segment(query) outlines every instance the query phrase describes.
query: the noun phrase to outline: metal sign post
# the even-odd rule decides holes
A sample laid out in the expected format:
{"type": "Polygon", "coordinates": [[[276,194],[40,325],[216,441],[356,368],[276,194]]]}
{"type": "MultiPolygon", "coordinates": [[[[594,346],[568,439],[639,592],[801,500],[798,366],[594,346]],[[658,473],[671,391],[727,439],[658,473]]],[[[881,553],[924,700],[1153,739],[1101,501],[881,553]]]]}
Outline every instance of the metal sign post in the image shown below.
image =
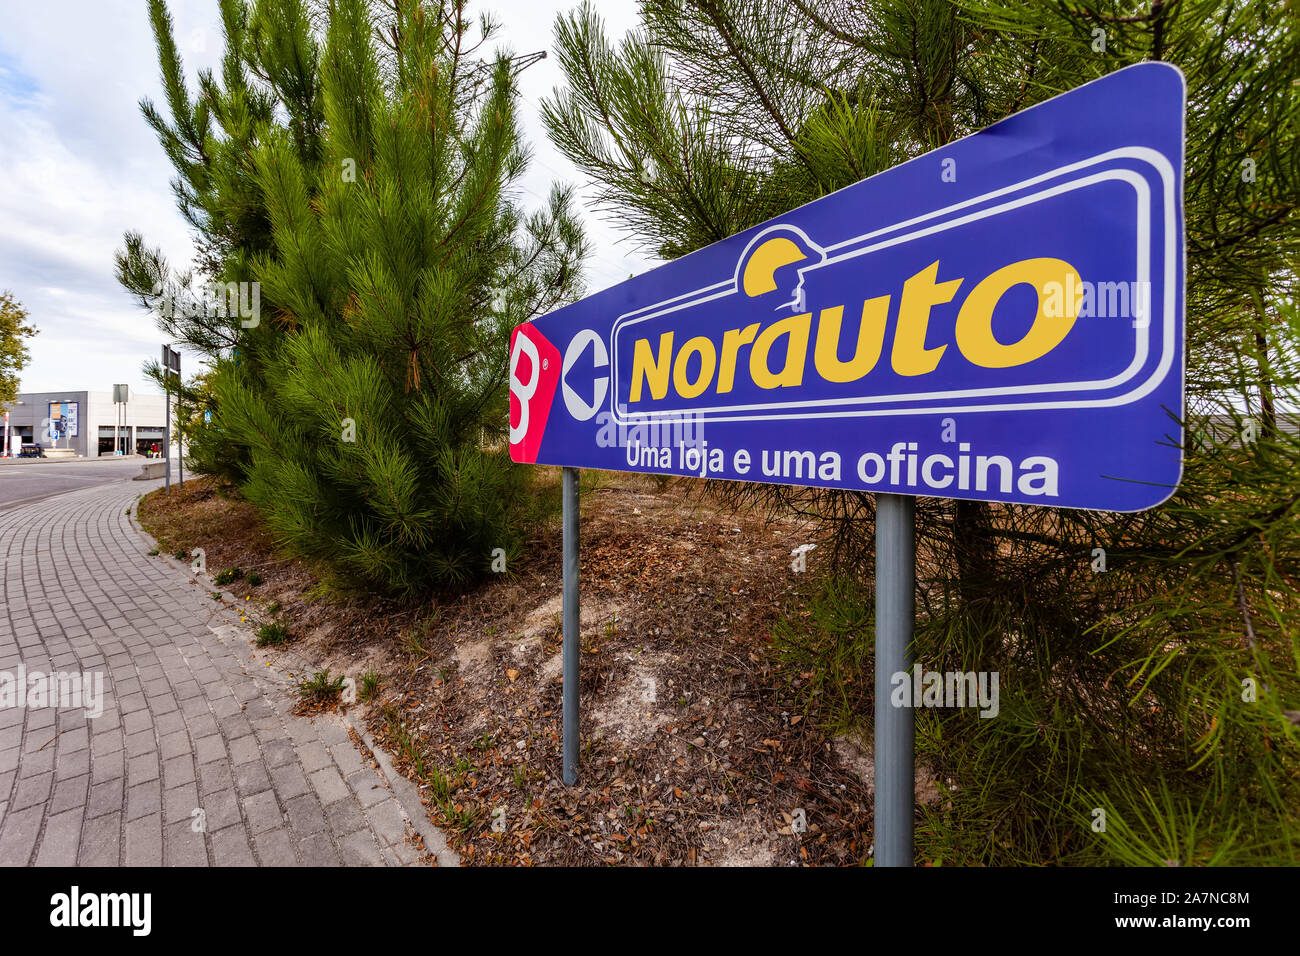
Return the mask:
{"type": "Polygon", "coordinates": [[[178,429],[177,433],[178,449],[178,486],[182,488],[184,479],[183,468],[183,426],[184,420],[180,392],[180,383],[178,379],[177,415],[178,417],[178,429]]]}
{"type": "Polygon", "coordinates": [[[167,494],[170,494],[171,482],[170,443],[171,419],[171,403],[169,386],[170,376],[166,371],[164,375],[165,387],[165,430],[163,443],[165,487],[167,494]]]}
{"type": "Polygon", "coordinates": [[[114,384],[113,389],[113,400],[115,408],[114,445],[114,456],[126,454],[122,439],[125,431],[126,406],[129,399],[129,386],[125,384],[114,384]]]}
{"type": "Polygon", "coordinates": [[[577,781],[579,742],[580,619],[579,610],[579,469],[565,467],[562,478],[562,569],[562,772],[565,785],[573,786],[577,781]]]}
{"type": "Polygon", "coordinates": [[[509,445],[512,461],[564,467],[564,779],[576,781],[578,696],[577,468],[590,468],[868,492],[877,497],[876,668],[876,862],[882,866],[911,865],[914,810],[913,707],[891,693],[897,675],[912,670],[916,496],[1117,512],[1154,508],[1172,495],[1181,481],[1185,324],[1183,184],[1186,90],[1182,73],[1167,63],[1139,63],[1023,110],[989,127],[514,328],[511,336],[509,445]]]}
{"type": "MultiPolygon", "coordinates": [[[[171,482],[171,461],[170,450],[171,428],[171,405],[170,386],[171,376],[174,372],[177,377],[178,389],[180,382],[181,360],[180,352],[167,345],[162,345],[162,361],[166,406],[165,432],[163,446],[165,464],[164,468],[166,493],[170,494],[171,482]]],[[[180,477],[183,483],[183,467],[180,477]]]]}
{"type": "Polygon", "coordinates": [[[874,804],[875,866],[912,866],[914,809],[914,713],[912,707],[895,707],[891,701],[893,675],[911,672],[915,582],[914,497],[881,493],[876,499],[875,634],[874,714],[875,718],[875,793],[874,804]]]}

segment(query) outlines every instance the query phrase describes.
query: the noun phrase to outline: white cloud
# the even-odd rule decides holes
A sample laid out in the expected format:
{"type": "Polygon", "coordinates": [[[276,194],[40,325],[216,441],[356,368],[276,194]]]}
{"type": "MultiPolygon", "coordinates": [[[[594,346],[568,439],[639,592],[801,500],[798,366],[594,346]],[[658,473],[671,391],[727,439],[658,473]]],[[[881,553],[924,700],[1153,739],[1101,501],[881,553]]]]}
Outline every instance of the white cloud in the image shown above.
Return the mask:
{"type": "MultiPolygon", "coordinates": [[[[107,0],[80,4],[51,30],[50,8],[37,4],[6,4],[0,15],[0,289],[11,289],[41,331],[31,344],[33,360],[21,377],[24,392],[77,387],[103,391],[116,381],[151,390],[139,369],[157,354],[162,337],[151,317],[134,304],[113,278],[113,254],[127,229],[142,231],[148,244],[161,246],[174,264],[186,265],[194,252],[188,227],[177,211],[170,185],[174,173],[137,107],[144,96],[164,107],[156,56],[145,7],[136,0],[107,0]]],[[[535,159],[520,186],[525,205],[539,204],[554,180],[582,184],[579,174],[547,140],[536,106],[562,79],[553,56],[530,67],[520,78],[524,129],[535,159]]],[[[222,47],[217,0],[170,0],[176,35],[192,90],[198,68],[217,68],[222,47]]],[[[555,16],[575,4],[553,0],[504,0],[485,4],[503,24],[496,42],[520,54],[550,47],[555,16]]],[[[619,233],[590,212],[590,201],[581,203],[594,254],[588,265],[588,287],[592,292],[656,264],[632,249],[619,233]]],[[[616,37],[636,22],[635,0],[602,0],[599,10],[616,37]]]]}
{"type": "MultiPolygon", "coordinates": [[[[143,5],[128,0],[83,5],[50,30],[50,10],[36,5],[11,5],[4,9],[0,40],[0,287],[10,289],[28,310],[40,333],[31,343],[33,360],[22,375],[23,391],[71,388],[105,389],[117,381],[150,390],[139,368],[157,353],[161,337],[151,319],[126,296],[113,277],[113,256],[126,229],[138,229],[182,262],[192,254],[192,245],[169,188],[172,170],[138,111],[140,97],[162,98],[152,38],[143,5]]],[[[174,11],[179,26],[190,14],[183,4],[174,11]]]]}

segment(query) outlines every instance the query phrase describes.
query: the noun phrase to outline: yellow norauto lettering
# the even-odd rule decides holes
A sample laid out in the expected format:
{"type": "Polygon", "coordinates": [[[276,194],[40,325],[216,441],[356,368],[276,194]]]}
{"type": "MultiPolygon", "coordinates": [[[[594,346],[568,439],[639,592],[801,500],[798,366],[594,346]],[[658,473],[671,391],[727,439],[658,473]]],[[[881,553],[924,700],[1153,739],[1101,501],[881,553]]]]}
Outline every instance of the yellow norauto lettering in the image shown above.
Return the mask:
{"type": "MultiPolygon", "coordinates": [[[[687,401],[735,392],[738,366],[742,390],[803,386],[811,344],[815,376],[826,383],[844,385],[863,381],[881,366],[891,314],[892,293],[861,300],[860,317],[844,322],[845,311],[857,306],[823,304],[817,311],[779,317],[777,313],[743,326],[726,328],[720,320],[737,317],[730,309],[718,315],[704,314],[695,334],[675,350],[674,330],[634,340],[628,403],[667,399],[671,387],[674,396],[687,401]],[[818,323],[812,344],[814,314],[818,323]],[[741,355],[748,348],[747,364],[741,355]]],[[[967,277],[939,281],[939,259],[902,281],[890,354],[891,369],[900,376],[923,376],[935,371],[950,345],[955,344],[955,353],[974,366],[1004,370],[1034,362],[1061,345],[1082,313],[1073,289],[1086,287],[1072,264],[1057,258],[1032,258],[1008,264],[975,283],[963,300],[955,299],[967,277]],[[1038,299],[1033,322],[1020,340],[1006,345],[994,336],[994,313],[1008,290],[1021,283],[1033,287],[1038,299]],[[949,303],[957,314],[951,335],[929,345],[932,310],[949,303]]],[[[949,312],[943,312],[935,330],[947,327],[949,312]]]]}
{"type": "Polygon", "coordinates": [[[855,351],[851,361],[843,362],[838,358],[843,306],[821,309],[814,353],[815,366],[819,375],[828,382],[841,383],[856,381],[872,371],[881,354],[888,315],[890,295],[869,299],[864,302],[855,351]]]}
{"type": "Polygon", "coordinates": [[[927,374],[935,369],[947,345],[929,349],[924,346],[931,307],[950,302],[964,279],[960,278],[941,283],[936,282],[939,260],[936,261],[904,282],[892,353],[892,366],[898,374],[908,376],[927,374]]]}
{"type": "Polygon", "coordinates": [[[673,368],[673,384],[676,391],[681,397],[689,399],[699,397],[711,384],[716,364],[716,352],[713,344],[707,337],[697,336],[687,341],[676,358],[673,368]],[[701,355],[701,367],[697,378],[693,383],[687,379],[687,367],[690,357],[697,352],[701,355]]]}
{"type": "Polygon", "coordinates": [[[784,386],[799,386],[802,380],[811,326],[811,312],[778,320],[760,333],[755,342],[750,354],[750,374],[754,383],[761,388],[768,389],[784,386]],[[780,336],[787,336],[785,363],[780,372],[771,372],[768,359],[770,350],[780,336]]]}
{"type": "Polygon", "coordinates": [[[718,376],[718,394],[730,392],[733,388],[736,362],[740,348],[753,342],[760,327],[760,323],[754,323],[741,330],[728,330],[724,333],[721,360],[718,376]]]}
{"type": "Polygon", "coordinates": [[[637,402],[641,400],[643,378],[649,388],[653,399],[663,399],[667,393],[671,363],[673,332],[669,331],[660,336],[659,354],[656,358],[651,351],[649,340],[640,339],[635,342],[630,397],[630,402],[637,402]]]}
{"type": "Polygon", "coordinates": [[[989,275],[974,288],[959,311],[955,329],[955,340],[963,356],[973,364],[988,368],[1005,368],[1022,365],[1040,358],[1060,344],[1072,328],[1078,313],[1078,303],[1074,296],[1067,296],[1063,309],[1044,309],[1045,289],[1054,282],[1071,289],[1079,287],[1083,281],[1069,262],[1053,258],[1034,258],[1013,263],[989,275]],[[994,337],[992,329],[993,311],[1003,294],[1012,287],[1021,283],[1030,284],[1037,293],[1037,312],[1033,323],[1027,333],[1016,343],[1003,344],[994,337]]]}

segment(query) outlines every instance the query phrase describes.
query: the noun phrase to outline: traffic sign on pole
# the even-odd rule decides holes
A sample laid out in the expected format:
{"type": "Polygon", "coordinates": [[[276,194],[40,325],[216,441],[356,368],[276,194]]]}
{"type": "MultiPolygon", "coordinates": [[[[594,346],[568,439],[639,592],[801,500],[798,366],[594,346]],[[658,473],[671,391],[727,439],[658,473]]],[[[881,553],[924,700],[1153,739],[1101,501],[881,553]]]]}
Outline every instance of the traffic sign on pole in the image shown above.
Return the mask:
{"type": "Polygon", "coordinates": [[[516,328],[511,343],[511,451],[516,461],[1118,511],[1148,508],[1169,497],[1180,480],[1183,367],[1183,77],[1172,65],[1149,63],[1129,67],[746,231],[516,328]]]}
{"type": "Polygon", "coordinates": [[[509,365],[511,454],[514,461],[565,466],[565,783],[572,783],[568,755],[576,752],[577,468],[593,468],[876,491],[876,840],[879,865],[910,865],[913,812],[912,710],[891,705],[890,678],[910,668],[914,596],[914,497],[927,496],[1116,511],[1149,509],[1171,496],[1181,479],[1184,369],[1184,76],[1166,63],[1143,63],[1121,70],[1025,110],[962,139],[523,325],[512,331],[509,365]]]}

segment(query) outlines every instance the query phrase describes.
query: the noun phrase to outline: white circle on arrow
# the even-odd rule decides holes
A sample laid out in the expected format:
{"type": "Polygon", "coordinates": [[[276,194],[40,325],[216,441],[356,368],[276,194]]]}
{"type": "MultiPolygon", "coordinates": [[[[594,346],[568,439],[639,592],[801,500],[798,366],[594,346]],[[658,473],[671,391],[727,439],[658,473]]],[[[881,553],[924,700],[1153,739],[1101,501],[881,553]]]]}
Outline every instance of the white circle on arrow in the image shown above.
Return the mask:
{"type": "Polygon", "coordinates": [[[568,411],[575,420],[584,421],[594,417],[603,403],[608,390],[609,376],[599,376],[595,378],[595,392],[593,404],[589,404],[567,384],[567,374],[582,354],[589,343],[594,345],[593,367],[598,368],[607,367],[609,363],[608,351],[602,339],[594,330],[584,329],[574,336],[566,349],[561,378],[562,390],[565,404],[568,411]]]}

